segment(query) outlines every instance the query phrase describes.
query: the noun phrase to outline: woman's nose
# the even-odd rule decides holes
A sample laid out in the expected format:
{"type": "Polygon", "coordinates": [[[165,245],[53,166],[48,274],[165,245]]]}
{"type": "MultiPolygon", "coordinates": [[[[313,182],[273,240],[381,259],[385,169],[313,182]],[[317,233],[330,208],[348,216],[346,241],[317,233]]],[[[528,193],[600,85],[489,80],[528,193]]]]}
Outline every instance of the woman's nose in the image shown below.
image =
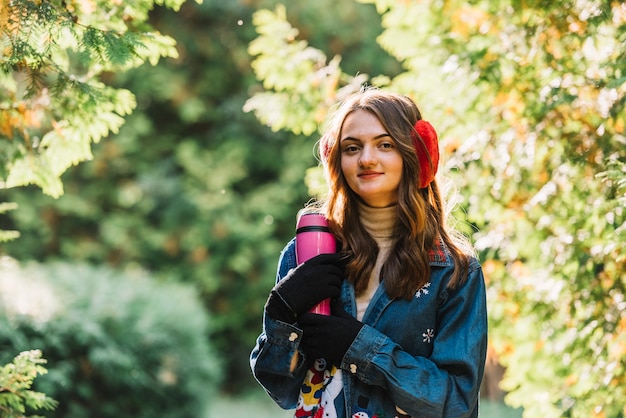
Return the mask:
{"type": "Polygon", "coordinates": [[[367,147],[367,146],[362,149],[360,157],[358,161],[359,165],[362,167],[367,167],[376,164],[376,159],[375,150],[370,147],[367,147]]]}

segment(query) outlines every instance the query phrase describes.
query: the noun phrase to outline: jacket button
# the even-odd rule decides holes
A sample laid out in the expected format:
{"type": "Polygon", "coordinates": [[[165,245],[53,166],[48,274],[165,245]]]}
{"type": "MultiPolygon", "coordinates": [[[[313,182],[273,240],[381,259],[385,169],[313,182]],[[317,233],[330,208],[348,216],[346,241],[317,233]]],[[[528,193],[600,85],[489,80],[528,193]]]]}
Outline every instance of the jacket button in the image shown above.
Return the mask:
{"type": "Polygon", "coordinates": [[[296,332],[292,332],[289,337],[289,341],[293,342],[294,341],[298,338],[298,334],[296,332]]]}
{"type": "Polygon", "coordinates": [[[355,364],[350,364],[350,369],[351,373],[355,374],[357,371],[357,365],[355,364]]]}

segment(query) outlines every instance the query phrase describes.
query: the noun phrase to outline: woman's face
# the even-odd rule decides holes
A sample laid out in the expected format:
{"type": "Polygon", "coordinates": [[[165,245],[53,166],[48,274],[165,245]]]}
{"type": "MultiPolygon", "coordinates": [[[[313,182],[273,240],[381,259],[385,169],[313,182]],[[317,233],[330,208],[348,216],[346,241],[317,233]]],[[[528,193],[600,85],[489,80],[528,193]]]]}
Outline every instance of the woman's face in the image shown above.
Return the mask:
{"type": "Polygon", "coordinates": [[[341,169],[349,187],[355,193],[370,207],[386,207],[397,203],[399,185],[402,177],[403,161],[394,141],[374,114],[364,110],[356,110],[348,115],[344,121],[340,136],[341,169]]]}

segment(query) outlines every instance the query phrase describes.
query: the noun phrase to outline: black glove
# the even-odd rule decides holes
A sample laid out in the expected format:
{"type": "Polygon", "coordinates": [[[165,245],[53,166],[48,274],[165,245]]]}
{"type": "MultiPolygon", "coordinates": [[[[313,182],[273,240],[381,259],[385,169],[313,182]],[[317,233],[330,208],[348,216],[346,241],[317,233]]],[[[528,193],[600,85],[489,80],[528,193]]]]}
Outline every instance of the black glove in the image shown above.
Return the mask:
{"type": "Polygon", "coordinates": [[[329,298],[335,298],[339,296],[344,273],[344,265],[340,254],[321,254],[306,261],[291,271],[281,280],[275,286],[272,290],[265,306],[266,314],[276,320],[280,320],[287,323],[295,323],[298,317],[324,299],[329,298]]]}
{"type": "Polygon", "coordinates": [[[350,315],[339,305],[338,301],[333,300],[331,304],[332,315],[329,316],[307,313],[300,316],[298,323],[303,332],[302,340],[300,346],[302,351],[313,358],[322,358],[339,367],[346,352],[349,348],[360,331],[364,324],[350,315]]]}

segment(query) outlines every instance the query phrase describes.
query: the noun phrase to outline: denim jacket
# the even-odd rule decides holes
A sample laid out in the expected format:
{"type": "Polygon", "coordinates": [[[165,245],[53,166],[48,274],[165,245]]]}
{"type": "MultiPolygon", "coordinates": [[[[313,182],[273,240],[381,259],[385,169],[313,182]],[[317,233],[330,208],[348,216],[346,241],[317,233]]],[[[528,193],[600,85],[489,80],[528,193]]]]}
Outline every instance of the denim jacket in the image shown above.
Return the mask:
{"type": "MultiPolygon", "coordinates": [[[[341,363],[343,392],[334,400],[338,418],[380,418],[403,417],[424,418],[437,417],[454,418],[478,416],[478,395],[484,369],[487,341],[487,319],[485,286],[482,270],[477,260],[471,259],[467,281],[453,289],[446,288],[453,270],[453,260],[442,241],[436,251],[431,252],[431,280],[416,292],[412,300],[389,298],[381,285],[374,294],[361,322],[365,324],[347,351],[341,363]]],[[[309,362],[300,351],[301,362],[290,372],[290,361],[298,349],[302,333],[297,324],[287,324],[264,316],[263,329],[250,356],[251,367],[255,377],[275,402],[284,409],[295,409],[309,362]]],[[[282,251],[278,265],[277,280],[282,279],[296,264],[294,244],[292,239],[282,251]]],[[[340,299],[347,312],[356,315],[355,293],[351,284],[344,280],[340,299]]]]}

